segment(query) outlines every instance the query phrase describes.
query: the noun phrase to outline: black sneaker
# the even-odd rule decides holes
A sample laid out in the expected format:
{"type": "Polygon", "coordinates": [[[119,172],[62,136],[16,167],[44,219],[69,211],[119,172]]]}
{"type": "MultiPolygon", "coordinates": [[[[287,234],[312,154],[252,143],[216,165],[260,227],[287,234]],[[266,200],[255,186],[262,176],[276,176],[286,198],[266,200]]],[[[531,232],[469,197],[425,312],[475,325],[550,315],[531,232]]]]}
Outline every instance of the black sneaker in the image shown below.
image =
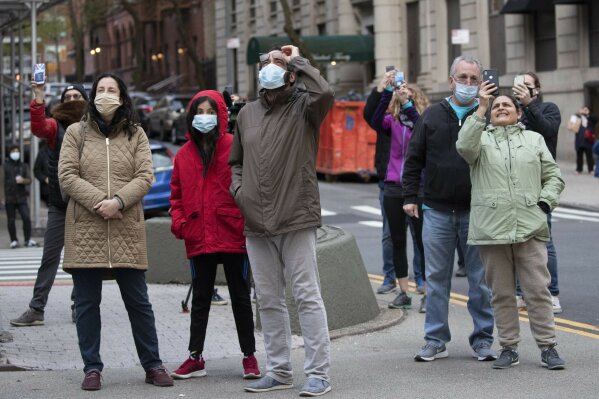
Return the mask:
{"type": "Polygon", "coordinates": [[[507,369],[514,365],[514,366],[519,364],[519,358],[518,353],[514,350],[510,348],[503,348],[499,357],[493,364],[492,367],[494,369],[507,369]]]}
{"type": "Polygon", "coordinates": [[[392,309],[410,309],[411,307],[412,302],[411,297],[409,297],[406,293],[402,291],[397,296],[392,302],[388,304],[388,307],[392,309]]]}
{"type": "Polygon", "coordinates": [[[217,290],[215,287],[213,294],[211,302],[212,305],[227,305],[228,303],[228,301],[219,295],[217,290]]]}
{"type": "Polygon", "coordinates": [[[561,370],[565,368],[565,361],[560,358],[554,346],[546,349],[541,352],[541,365],[546,368],[550,370],[561,370]]]}
{"type": "Polygon", "coordinates": [[[455,274],[456,277],[465,277],[467,276],[467,272],[465,267],[463,266],[461,267],[459,267],[455,274]]]}

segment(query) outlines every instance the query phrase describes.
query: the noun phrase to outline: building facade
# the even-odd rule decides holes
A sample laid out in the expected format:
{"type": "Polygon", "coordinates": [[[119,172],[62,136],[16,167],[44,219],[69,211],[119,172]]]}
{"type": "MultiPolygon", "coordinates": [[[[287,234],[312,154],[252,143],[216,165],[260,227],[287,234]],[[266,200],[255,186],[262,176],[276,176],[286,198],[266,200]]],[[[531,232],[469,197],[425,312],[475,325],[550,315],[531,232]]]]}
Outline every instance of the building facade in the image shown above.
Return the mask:
{"type": "MultiPolygon", "coordinates": [[[[388,65],[393,65],[404,72],[408,80],[419,84],[434,102],[449,94],[449,67],[453,59],[460,54],[476,55],[486,67],[500,70],[500,87],[508,91],[516,74],[534,70],[540,78],[544,100],[556,103],[562,112],[562,126],[558,143],[558,158],[572,160],[574,156],[572,135],[564,127],[570,115],[586,104],[599,115],[599,2],[580,0],[573,1],[515,2],[532,4],[537,3],[538,8],[519,8],[507,0],[287,0],[292,10],[294,28],[301,36],[326,35],[374,35],[374,60],[363,63],[339,63],[326,66],[325,73],[339,97],[345,96],[350,89],[365,93],[379,80],[388,65]]],[[[252,37],[284,36],[284,15],[279,1],[261,0],[222,0],[215,3],[216,57],[216,78],[218,87],[232,86],[241,96],[252,98],[256,97],[258,65],[247,64],[248,43],[252,37]]]]}

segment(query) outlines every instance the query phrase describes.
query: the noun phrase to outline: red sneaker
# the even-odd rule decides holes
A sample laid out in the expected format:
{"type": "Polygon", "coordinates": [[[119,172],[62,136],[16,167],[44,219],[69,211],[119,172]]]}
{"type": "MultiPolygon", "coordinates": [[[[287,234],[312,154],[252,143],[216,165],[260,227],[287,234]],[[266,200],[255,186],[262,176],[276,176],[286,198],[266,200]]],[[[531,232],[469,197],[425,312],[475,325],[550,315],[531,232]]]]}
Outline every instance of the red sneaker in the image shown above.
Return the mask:
{"type": "Polygon", "coordinates": [[[245,379],[256,379],[261,377],[261,373],[258,364],[257,360],[254,355],[252,355],[243,358],[242,362],[244,370],[243,377],[245,379]]]}
{"type": "Polygon", "coordinates": [[[205,362],[203,358],[196,360],[192,358],[188,358],[178,369],[171,373],[171,376],[176,379],[186,379],[194,377],[201,377],[206,376],[205,366],[205,362]]]}

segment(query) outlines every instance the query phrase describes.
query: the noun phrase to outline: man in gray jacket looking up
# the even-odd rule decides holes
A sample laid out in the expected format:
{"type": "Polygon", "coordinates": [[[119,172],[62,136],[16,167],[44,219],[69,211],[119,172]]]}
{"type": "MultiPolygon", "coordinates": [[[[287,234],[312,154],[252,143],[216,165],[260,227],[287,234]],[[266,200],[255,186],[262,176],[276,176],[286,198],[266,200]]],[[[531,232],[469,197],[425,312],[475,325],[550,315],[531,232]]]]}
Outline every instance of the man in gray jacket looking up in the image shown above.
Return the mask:
{"type": "Polygon", "coordinates": [[[326,313],[321,294],[316,258],[316,228],[321,225],[319,193],[315,167],[318,146],[320,125],[334,102],[334,94],[318,70],[310,65],[295,46],[284,46],[260,57],[259,79],[261,87],[259,99],[246,105],[239,113],[229,160],[232,170],[232,182],[230,190],[244,217],[247,251],[252,266],[267,358],[267,375],[244,388],[249,392],[262,392],[292,388],[293,378],[290,359],[291,333],[289,318],[285,302],[285,285],[290,282],[296,305],[305,346],[304,372],[308,378],[299,396],[320,396],[330,391],[329,375],[330,345],[326,313]]]}

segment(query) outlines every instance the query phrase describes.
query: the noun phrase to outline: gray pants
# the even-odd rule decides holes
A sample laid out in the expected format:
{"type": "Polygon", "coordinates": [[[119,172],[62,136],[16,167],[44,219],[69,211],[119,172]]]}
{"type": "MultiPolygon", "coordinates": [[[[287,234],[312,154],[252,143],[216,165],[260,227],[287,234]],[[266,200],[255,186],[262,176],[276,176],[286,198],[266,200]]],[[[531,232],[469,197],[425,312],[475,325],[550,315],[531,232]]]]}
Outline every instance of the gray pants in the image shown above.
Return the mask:
{"type": "Polygon", "coordinates": [[[29,307],[43,313],[47,302],[49,294],[55,279],[60,261],[60,257],[64,244],[65,219],[66,211],[52,205],[48,209],[47,227],[44,236],[44,242],[43,253],[40,267],[38,270],[37,276],[33,292],[33,296],[30,302],[29,307]]]}
{"type": "Polygon", "coordinates": [[[291,383],[293,379],[292,369],[290,360],[291,336],[290,322],[285,299],[285,290],[286,282],[290,282],[293,295],[296,305],[305,347],[304,372],[308,378],[317,378],[328,381],[330,362],[330,343],[326,312],[320,291],[320,284],[316,258],[316,228],[310,228],[265,238],[247,237],[246,242],[254,279],[267,357],[267,375],[282,383],[291,383]]]}

